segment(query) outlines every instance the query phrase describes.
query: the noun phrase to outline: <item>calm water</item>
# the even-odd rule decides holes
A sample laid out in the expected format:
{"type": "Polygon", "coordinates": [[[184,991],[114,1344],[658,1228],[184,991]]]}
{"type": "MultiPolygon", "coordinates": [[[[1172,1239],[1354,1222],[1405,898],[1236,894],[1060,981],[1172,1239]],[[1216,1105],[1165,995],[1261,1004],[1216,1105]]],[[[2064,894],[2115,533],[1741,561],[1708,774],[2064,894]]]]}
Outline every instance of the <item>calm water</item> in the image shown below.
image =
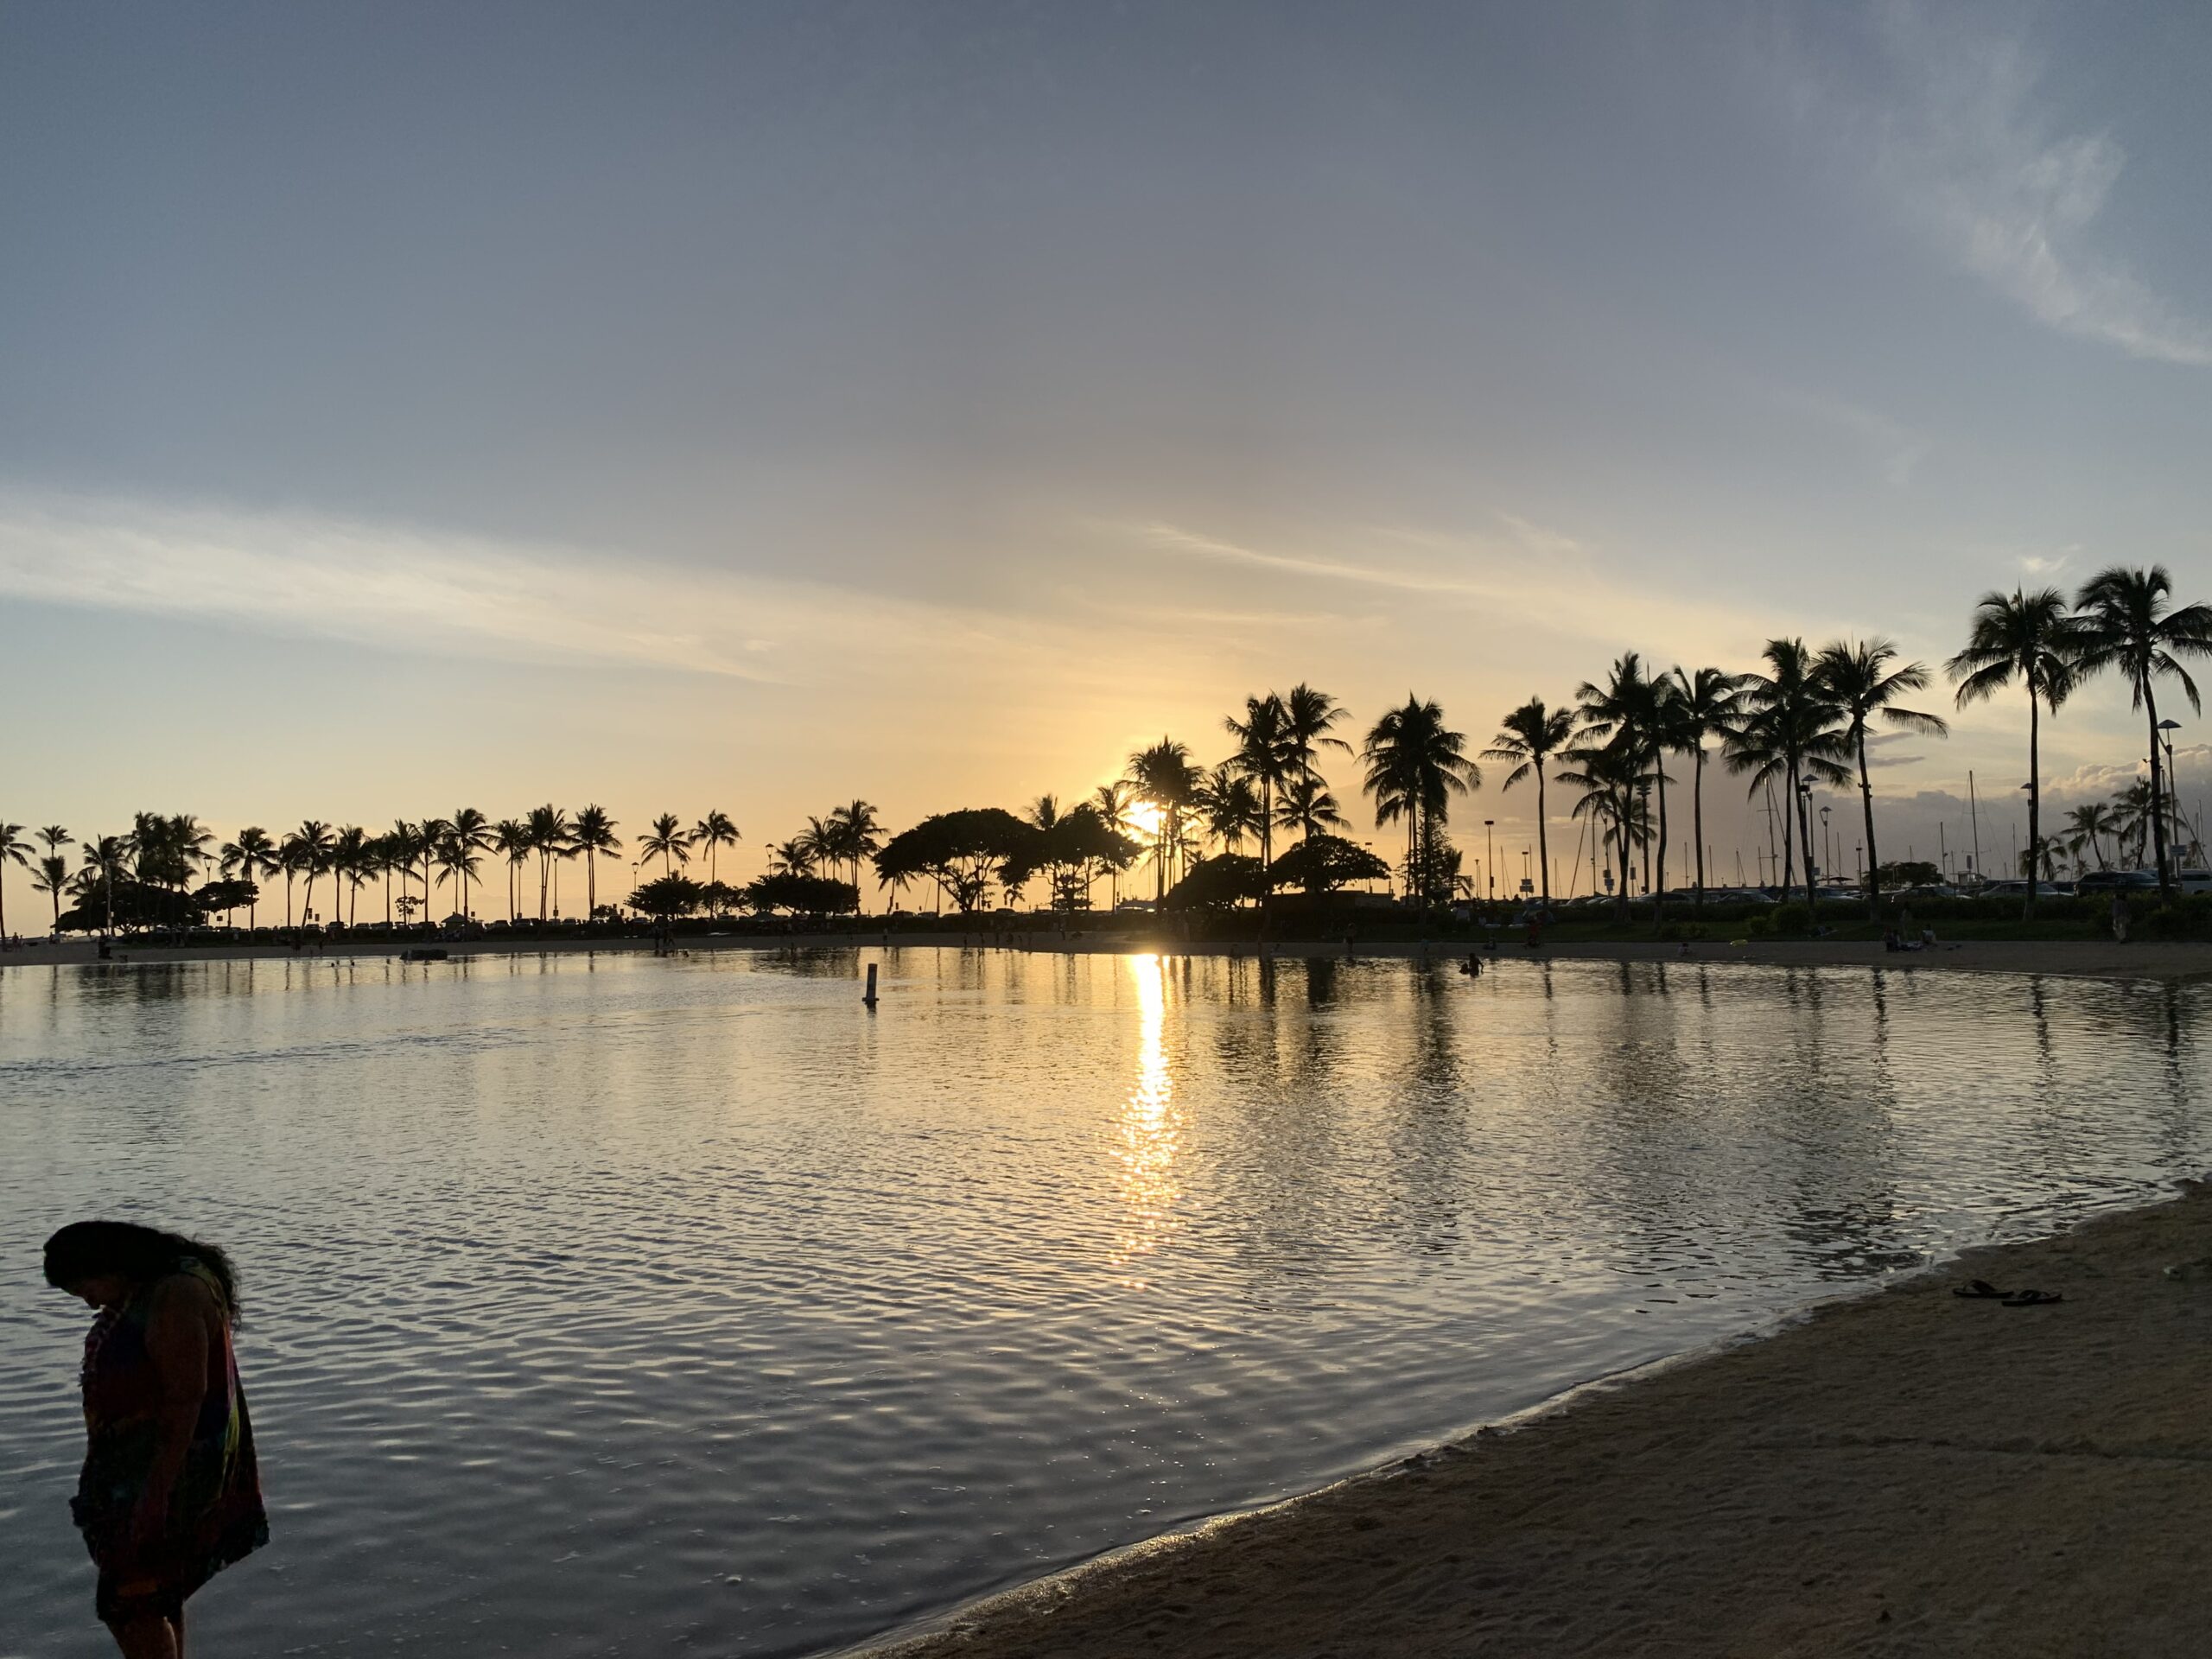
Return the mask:
{"type": "Polygon", "coordinates": [[[0,972],[0,1655],[99,1654],[89,1571],[64,1509],[79,1446],[73,1386],[83,1310],[36,1283],[36,1242],[62,1220],[101,1211],[188,1224],[234,1248],[249,1298],[241,1353],[257,1420],[277,1542],[194,1604],[214,1650],[241,1653],[801,1654],[837,1645],[1192,1517],[1295,1491],[1599,1374],[1713,1338],[1971,1238],[2040,1229],[2212,1163],[2200,992],[1996,977],[1514,962],[1471,984],[1450,966],[829,950],[793,954],[200,964],[0,972]],[[864,1014],[854,979],[865,961],[884,963],[884,1006],[864,1014]]]}

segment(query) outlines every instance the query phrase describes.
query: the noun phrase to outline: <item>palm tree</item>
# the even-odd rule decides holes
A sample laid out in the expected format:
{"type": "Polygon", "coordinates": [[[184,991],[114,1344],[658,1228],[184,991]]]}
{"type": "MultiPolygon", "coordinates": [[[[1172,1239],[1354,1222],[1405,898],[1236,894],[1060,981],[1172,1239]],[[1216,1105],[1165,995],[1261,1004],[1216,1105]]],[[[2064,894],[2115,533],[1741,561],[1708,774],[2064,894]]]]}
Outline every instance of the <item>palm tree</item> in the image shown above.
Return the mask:
{"type": "MultiPolygon", "coordinates": [[[[528,827],[520,820],[512,818],[497,822],[492,828],[493,850],[505,861],[510,901],[510,926],[518,921],[518,874],[526,862],[531,852],[528,827]]],[[[584,814],[579,813],[578,833],[581,837],[584,814]]]]}
{"type": "MultiPolygon", "coordinates": [[[[1104,829],[1114,836],[1130,836],[1133,830],[1128,810],[1133,799],[1132,789],[1125,781],[1116,780],[1097,785],[1090,803],[1104,829]]],[[[1117,865],[1109,870],[1109,907],[1118,908],[1118,878],[1120,871],[1117,865]]]]}
{"type": "MultiPolygon", "coordinates": [[[[2009,596],[1995,591],[1986,593],[1975,606],[1967,646],[1946,664],[1946,672],[1956,683],[1955,701],[1960,708],[1987,698],[2018,677],[2027,692],[2030,708],[2029,844],[2040,845],[2039,710],[2056,712],[2076,683],[2081,632],[2058,589],[2048,588],[2031,593],[2018,588],[2009,596]]],[[[2023,914],[2032,918],[2037,884],[2030,880],[2023,914]]]]}
{"type": "Polygon", "coordinates": [[[457,862],[442,858],[441,862],[449,874],[458,872],[461,887],[463,920],[474,919],[468,883],[474,880],[480,855],[493,849],[493,838],[486,815],[474,808],[458,809],[448,823],[445,842],[448,850],[457,850],[461,855],[457,862]]]}
{"type": "Polygon", "coordinates": [[[2066,845],[2077,859],[2085,848],[2094,855],[2100,871],[2109,868],[2103,849],[2103,837],[2112,836],[2116,843],[2122,831],[2122,822],[2112,804],[2093,802],[2073,808],[2069,816],[2069,836],[2066,845]]]}
{"type": "Polygon", "coordinates": [[[467,887],[475,878],[480,861],[478,852],[487,844],[486,841],[466,839],[450,825],[446,835],[440,839],[435,855],[436,863],[443,874],[442,879],[450,880],[463,899],[462,913],[464,923],[470,918],[467,905],[467,887]]]}
{"type": "MultiPolygon", "coordinates": [[[[345,826],[334,836],[329,861],[334,875],[334,894],[340,880],[346,884],[346,925],[350,929],[354,924],[357,914],[359,888],[372,872],[369,838],[365,831],[359,826],[345,826]]],[[[334,911],[338,901],[334,896],[334,911]]]]}
{"type": "Polygon", "coordinates": [[[1165,736],[1157,743],[1129,755],[1128,781],[1137,798],[1154,805],[1160,816],[1154,832],[1153,855],[1156,876],[1155,904],[1165,899],[1169,869],[1185,844],[1184,815],[1191,809],[1201,774],[1191,760],[1187,746],[1165,736]]]}
{"type": "Polygon", "coordinates": [[[830,823],[836,833],[836,842],[849,868],[856,894],[861,887],[861,864],[884,845],[881,824],[876,807],[864,800],[857,798],[830,811],[830,823]]]}
{"type": "Polygon", "coordinates": [[[1286,781],[1275,806],[1274,822],[1277,827],[1287,830],[1294,830],[1306,838],[1344,826],[1338,802],[1319,772],[1306,772],[1286,781]]]}
{"type": "Polygon", "coordinates": [[[1466,756],[1465,734],[1447,728],[1440,704],[1409,693],[1406,704],[1384,714],[1367,733],[1360,754],[1366,769],[1363,789],[1375,798],[1377,827],[1402,818],[1408,824],[1408,865],[1409,887],[1424,907],[1432,902],[1439,855],[1438,828],[1448,820],[1450,797],[1480,785],[1479,768],[1466,756]]]}
{"type": "Polygon", "coordinates": [[[702,817],[690,831],[691,845],[706,849],[709,861],[709,884],[718,881],[717,855],[719,848],[723,845],[734,846],[741,838],[739,830],[728,816],[719,810],[711,810],[702,817]]]}
{"type": "MultiPolygon", "coordinates": [[[[302,899],[302,919],[312,914],[313,889],[316,878],[327,868],[333,842],[329,826],[318,821],[307,820],[289,837],[286,843],[292,850],[298,869],[306,875],[307,886],[302,899]]],[[[288,923],[289,926],[289,883],[288,880],[288,923]]]]}
{"type": "Polygon", "coordinates": [[[60,898],[71,884],[67,861],[57,852],[50,852],[39,857],[33,878],[34,890],[48,893],[53,901],[53,920],[52,938],[58,943],[59,932],[60,898]]]}
{"type": "Polygon", "coordinates": [[[2164,677],[2177,682],[2193,709],[2201,712],[2200,693],[2180,658],[2212,656],[2212,607],[2196,603],[2171,609],[2171,580],[2164,567],[2154,564],[2145,569],[2109,568],[2084,585],[2076,598],[2077,677],[2085,678],[2109,667],[2123,675],[2129,683],[2133,706],[2145,715],[2150,744],[2151,822],[2161,899],[2171,899],[2172,888],[2166,846],[2165,782],[2154,682],[2164,677]]]}
{"type": "Polygon", "coordinates": [[[414,847],[415,856],[420,862],[423,887],[422,916],[425,923],[431,922],[433,866],[436,852],[449,828],[444,819],[427,817],[417,827],[418,839],[414,847]]]}
{"type": "Polygon", "coordinates": [[[1203,825],[1205,834],[1230,852],[1238,851],[1248,836],[1261,836],[1263,866],[1268,861],[1268,842],[1265,836],[1269,814],[1261,790],[1255,789],[1254,775],[1238,769],[1243,763],[1236,760],[1218,764],[1193,791],[1192,804],[1203,825]]]}
{"type": "Polygon", "coordinates": [[[1878,715],[1890,725],[1934,737],[1948,737],[1948,725],[1939,716],[1897,706],[1900,696],[1925,689],[1931,677],[1924,664],[1915,662],[1892,668],[1899,654],[1893,642],[1880,637],[1852,644],[1838,640],[1821,652],[1817,672],[1846,721],[1846,744],[1855,759],[1861,797],[1866,842],[1866,873],[1870,918],[1878,918],[1880,891],[1866,738],[1868,721],[1878,715]]]}
{"type": "Polygon", "coordinates": [[[88,839],[81,847],[82,875],[97,882],[105,892],[105,911],[103,938],[111,939],[114,932],[114,897],[116,886],[134,849],[130,836],[104,836],[88,839]]]}
{"type": "Polygon", "coordinates": [[[1755,792],[1770,779],[1779,779],[1786,791],[1784,861],[1782,884],[1786,891],[1798,850],[1804,852],[1806,904],[1815,905],[1808,785],[1816,783],[1840,789],[1850,777],[1840,760],[1847,753],[1846,731],[1837,724],[1840,712],[1817,671],[1817,659],[1799,638],[1779,638],[1768,641],[1762,657],[1770,672],[1748,674],[1743,677],[1742,715],[1723,752],[1732,770],[1751,773],[1751,791],[1755,792]]]}
{"type": "Polygon", "coordinates": [[[10,862],[29,869],[34,848],[31,842],[22,838],[25,825],[0,822],[0,944],[4,944],[7,938],[4,914],[5,866],[10,862]]]}
{"type": "Polygon", "coordinates": [[[1502,793],[1526,777],[1534,776],[1538,793],[1539,869],[1542,904],[1549,906],[1548,831],[1545,769],[1551,757],[1562,750],[1572,738],[1575,720],[1573,710],[1548,709],[1540,697],[1534,696],[1503,716],[1493,744],[1483,753],[1482,759],[1512,763],[1512,768],[1501,785],[1502,793]]]}
{"type": "Polygon", "coordinates": [[[1643,778],[1641,762],[1633,752],[1621,744],[1586,742],[1560,751],[1559,758],[1570,764],[1553,775],[1553,779],[1580,791],[1569,817],[1592,822],[1597,838],[1612,849],[1608,861],[1617,864],[1619,872],[1617,890],[1624,892],[1630,880],[1629,849],[1641,836],[1637,808],[1637,787],[1643,778]]]}
{"type": "MultiPolygon", "coordinates": [[[[601,855],[614,855],[621,850],[622,842],[615,835],[616,823],[604,809],[594,804],[579,810],[571,831],[571,844],[587,858],[588,900],[587,920],[595,916],[595,859],[601,855]]],[[[729,839],[734,842],[739,835],[734,824],[728,824],[729,839]]]]}
{"type": "Polygon", "coordinates": [[[1315,762],[1317,752],[1320,747],[1333,747],[1349,755],[1352,751],[1349,743],[1331,734],[1335,725],[1345,716],[1346,711],[1329,695],[1300,682],[1282,697],[1284,753],[1295,776],[1310,779],[1318,775],[1315,762]]]}
{"type": "MultiPolygon", "coordinates": [[[[1236,751],[1225,765],[1250,785],[1257,785],[1256,821],[1262,866],[1271,862],[1274,794],[1281,784],[1300,770],[1290,753],[1288,711],[1282,697],[1271,692],[1264,696],[1247,697],[1244,718],[1227,717],[1224,725],[1237,741],[1236,751]]],[[[1229,814],[1238,821],[1238,842],[1249,826],[1237,812],[1229,814]]],[[[1214,792],[1215,804],[1226,807],[1230,799],[1217,787],[1214,792]]]]}
{"type": "Polygon", "coordinates": [[[1673,670],[1674,692],[1671,729],[1675,750],[1694,755],[1693,831],[1695,875],[1694,904],[1701,908],[1706,886],[1706,843],[1702,830],[1702,783],[1707,738],[1726,738],[1738,714],[1742,686],[1741,677],[1712,666],[1700,667],[1692,674],[1678,665],[1673,670]]]}
{"type": "MultiPolygon", "coordinates": [[[[531,849],[538,857],[540,874],[540,901],[538,921],[541,928],[548,919],[549,896],[554,858],[574,855],[573,828],[563,811],[550,803],[528,810],[524,823],[531,849]]],[[[681,837],[681,831],[674,815],[664,815],[664,821],[681,837]]]]}
{"type": "MultiPolygon", "coordinates": [[[[1638,652],[1630,651],[1615,660],[1604,683],[1585,683],[1577,690],[1581,731],[1604,740],[1618,751],[1640,792],[1645,786],[1647,769],[1659,770],[1662,814],[1664,768],[1659,764],[1666,746],[1664,706],[1671,683],[1648,674],[1638,652]]],[[[1622,877],[1615,897],[1618,912],[1625,916],[1630,884],[1630,844],[1637,813],[1615,814],[1622,877]]],[[[1660,887],[1664,887],[1664,844],[1660,848],[1660,887]]],[[[1650,888],[1648,852],[1645,888],[1650,888]]],[[[1649,846],[1648,830],[1643,840],[1649,846]]]]}
{"type": "Polygon", "coordinates": [[[690,842],[677,816],[671,813],[664,813],[652,821],[650,831],[640,842],[641,855],[647,859],[657,856],[663,858],[665,874],[672,875],[674,864],[688,865],[690,842]]]}
{"type": "Polygon", "coordinates": [[[257,925],[258,883],[265,876],[275,874],[279,868],[276,848],[264,829],[257,825],[243,828],[233,841],[223,844],[218,852],[219,868],[226,877],[233,876],[255,887],[255,895],[249,899],[249,929],[257,925]]]}
{"type": "Polygon", "coordinates": [[[842,849],[837,833],[832,826],[822,817],[810,815],[807,828],[797,838],[807,848],[810,867],[835,868],[842,858],[842,849]]]}
{"type": "MultiPolygon", "coordinates": [[[[817,855],[811,845],[803,837],[793,837],[784,842],[772,844],[769,849],[768,868],[772,874],[804,875],[813,874],[817,855]]],[[[651,856],[651,841],[649,837],[642,845],[651,856]]]]}

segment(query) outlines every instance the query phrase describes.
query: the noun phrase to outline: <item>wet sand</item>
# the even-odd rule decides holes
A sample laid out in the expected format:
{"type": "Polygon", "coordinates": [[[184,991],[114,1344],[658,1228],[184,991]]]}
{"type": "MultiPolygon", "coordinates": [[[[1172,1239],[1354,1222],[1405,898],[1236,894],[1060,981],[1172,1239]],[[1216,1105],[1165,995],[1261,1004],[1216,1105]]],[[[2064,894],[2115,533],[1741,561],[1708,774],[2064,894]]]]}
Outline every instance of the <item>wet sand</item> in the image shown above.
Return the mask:
{"type": "MultiPolygon", "coordinates": [[[[1904,972],[1938,970],[2177,981],[2212,976],[2212,944],[2052,941],[1965,942],[1915,952],[1887,952],[1878,942],[1802,941],[1694,944],[1687,956],[1679,944],[1636,941],[1553,944],[1536,950],[1503,935],[1497,951],[1480,950],[1486,963],[1507,967],[1541,961],[1645,961],[1755,963],[1789,967],[1860,967],[1904,972]]],[[[678,952],[735,949],[775,950],[810,944],[918,948],[971,946],[1091,953],[1160,952],[1175,956],[1258,957],[1263,947],[1249,942],[1210,943],[1120,934],[1060,934],[1052,928],[1016,929],[955,932],[857,931],[830,934],[683,936],[676,941],[678,952]]],[[[364,938],[298,953],[280,945],[143,947],[118,939],[115,959],[128,963],[250,959],[308,960],[393,956],[422,942],[364,938]]],[[[450,941],[442,946],[454,957],[653,950],[650,938],[540,940],[521,938],[450,941]]],[[[37,942],[0,954],[0,967],[96,962],[97,941],[70,938],[57,945],[37,942]]],[[[1466,941],[1429,943],[1360,942],[1349,949],[1353,957],[1457,959],[1471,949],[1466,941]]],[[[1281,960],[1308,957],[1345,957],[1348,949],[1341,939],[1271,943],[1264,951],[1281,960]]]]}
{"type": "Polygon", "coordinates": [[[869,1650],[877,1659],[1308,1659],[1650,1655],[2196,1656],[2208,1650],[2202,1596],[2212,1562],[2212,1276],[2174,1282],[2161,1269],[2212,1254],[2212,1199],[2201,1186],[2180,1201],[2097,1220],[2044,1242],[1972,1251],[1960,1266],[1822,1309],[1781,1332],[1579,1395],[1554,1413],[1270,1509],[1138,1548],[968,1609],[931,1633],[869,1650]],[[2015,1309],[1950,1294],[1967,1277],[2062,1292],[2062,1305],[2015,1309]]]}

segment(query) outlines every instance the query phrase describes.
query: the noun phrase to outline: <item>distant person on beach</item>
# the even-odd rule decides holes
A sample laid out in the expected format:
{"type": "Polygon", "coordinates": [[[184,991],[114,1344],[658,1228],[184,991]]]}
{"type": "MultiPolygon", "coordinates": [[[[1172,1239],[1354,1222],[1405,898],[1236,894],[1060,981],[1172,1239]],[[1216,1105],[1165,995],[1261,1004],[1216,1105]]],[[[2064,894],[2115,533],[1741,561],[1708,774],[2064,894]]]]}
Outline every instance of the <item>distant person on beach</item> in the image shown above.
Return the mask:
{"type": "Polygon", "coordinates": [[[2116,887],[2113,893],[2111,902],[2111,927],[2115,942],[2127,943],[2130,923],[2130,910],[2123,893],[2116,887]]]}
{"type": "Polygon", "coordinates": [[[46,1241],[45,1279],[99,1310],[86,1342],[80,1379],[88,1447],[72,1511],[99,1572],[95,1609],[128,1659],[182,1659],[185,1649],[184,1601],[219,1571],[268,1541],[253,1442],[232,1343],[238,1307],[234,1275],[222,1250],[174,1234],[127,1223],[90,1220],[65,1226],[46,1241]]]}

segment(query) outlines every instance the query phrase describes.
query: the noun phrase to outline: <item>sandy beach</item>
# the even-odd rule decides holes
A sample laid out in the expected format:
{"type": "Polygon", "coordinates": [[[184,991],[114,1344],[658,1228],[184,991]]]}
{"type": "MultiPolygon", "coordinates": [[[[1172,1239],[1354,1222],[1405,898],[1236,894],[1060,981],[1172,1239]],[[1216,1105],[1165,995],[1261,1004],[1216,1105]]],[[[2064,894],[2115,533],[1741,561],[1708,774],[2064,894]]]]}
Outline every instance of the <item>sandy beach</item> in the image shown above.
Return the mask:
{"type": "Polygon", "coordinates": [[[1116,1659],[1147,1655],[1230,1659],[1638,1655],[2194,1656],[2206,1650],[2200,1595],[2212,1558],[2212,1274],[2176,1281],[2163,1268],[2212,1255],[2212,1199],[2202,1186],[2177,1202],[2098,1219],[2053,1239],[1972,1251],[1961,1263],[1815,1313],[1781,1332],[1581,1394],[1554,1412],[1286,1503],[1141,1548],[970,1607],[925,1635],[867,1650],[876,1659],[1116,1659]],[[2016,1308],[1954,1297],[1951,1287],[1974,1277],[2063,1294],[2060,1305],[2016,1308]]]}
{"type": "MultiPolygon", "coordinates": [[[[2212,976],[2212,943],[2115,943],[2068,940],[1970,941],[1910,952],[1887,952],[1878,942],[1823,940],[1693,944],[1687,955],[1679,944],[1634,941],[1549,944],[1536,950],[1503,937],[1496,950],[1482,950],[1485,962],[1507,966],[1547,961],[1746,963],[1792,968],[1855,967],[1903,972],[1936,970],[2178,981],[2212,976]]],[[[678,952],[737,949],[778,950],[805,945],[985,948],[1118,953],[1157,951],[1176,956],[1257,957],[1263,948],[1250,942],[1194,942],[1122,933],[1065,934],[1048,928],[904,932],[868,930],[815,935],[704,934],[679,936],[678,952]]],[[[276,944],[163,947],[116,941],[115,960],[133,963],[197,960],[305,959],[394,956],[423,943],[365,936],[300,952],[276,944]]],[[[442,946],[454,957],[588,951],[652,951],[654,941],[644,937],[537,939],[520,937],[447,942],[442,946]]],[[[0,955],[0,967],[98,962],[98,941],[72,938],[58,944],[34,941],[0,955]]],[[[1457,958],[1471,949],[1466,942],[1360,942],[1349,948],[1352,957],[1457,958]]],[[[1277,959],[1348,955],[1340,939],[1274,942],[1264,950],[1277,959]]]]}

